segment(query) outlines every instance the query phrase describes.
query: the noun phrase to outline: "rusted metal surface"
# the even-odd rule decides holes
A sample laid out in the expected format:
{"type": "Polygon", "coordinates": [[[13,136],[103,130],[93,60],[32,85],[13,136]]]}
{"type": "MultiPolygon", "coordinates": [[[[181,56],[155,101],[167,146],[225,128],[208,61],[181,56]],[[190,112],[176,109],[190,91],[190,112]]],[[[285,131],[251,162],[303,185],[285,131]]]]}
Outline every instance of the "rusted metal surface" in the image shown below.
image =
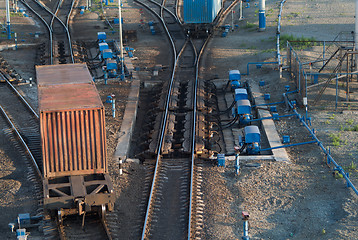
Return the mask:
{"type": "Polygon", "coordinates": [[[84,64],[71,64],[62,66],[54,65],[37,67],[38,92],[40,119],[40,126],[42,147],[44,178],[55,177],[102,173],[107,173],[106,150],[105,119],[104,108],[87,68],[84,64]],[[74,81],[78,78],[78,82],[74,81]]]}
{"type": "Polygon", "coordinates": [[[97,91],[96,87],[91,83],[84,83],[80,84],[53,85],[38,86],[38,92],[39,108],[40,112],[51,111],[63,111],[85,109],[98,109],[103,107],[103,105],[97,91]]]}
{"type": "Polygon", "coordinates": [[[49,85],[76,84],[84,83],[88,83],[92,82],[92,78],[85,63],[83,64],[77,63],[79,64],[63,64],[47,66],[36,66],[36,70],[37,82],[38,86],[49,85]]]}

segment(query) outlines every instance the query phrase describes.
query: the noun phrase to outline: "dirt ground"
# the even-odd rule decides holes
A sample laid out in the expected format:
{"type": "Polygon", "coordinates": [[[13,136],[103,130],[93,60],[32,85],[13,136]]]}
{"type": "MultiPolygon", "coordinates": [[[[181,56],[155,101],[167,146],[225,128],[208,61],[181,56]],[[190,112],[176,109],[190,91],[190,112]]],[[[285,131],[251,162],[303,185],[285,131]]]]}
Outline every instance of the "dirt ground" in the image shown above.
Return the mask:
{"type": "MultiPolygon", "coordinates": [[[[242,235],[241,211],[245,210],[250,213],[250,228],[249,233],[251,239],[357,239],[358,223],[358,198],[351,190],[346,188],[344,179],[332,177],[333,169],[326,166],[324,156],[317,145],[305,145],[287,149],[291,163],[261,162],[261,168],[252,168],[249,163],[243,163],[241,174],[235,177],[233,165],[223,168],[215,167],[210,163],[204,164],[203,175],[205,179],[203,187],[205,199],[203,239],[240,239],[242,235]]],[[[233,21],[239,26],[224,39],[219,32],[209,44],[202,72],[202,79],[210,79],[214,77],[227,78],[229,69],[238,69],[245,74],[247,62],[275,61],[275,39],[280,1],[266,0],[267,26],[266,31],[260,33],[256,29],[258,22],[258,0],[250,1],[250,8],[244,3],[244,20],[238,21],[238,8],[233,21]]],[[[341,31],[352,31],[354,27],[354,0],[305,0],[303,1],[287,1],[284,6],[281,33],[296,36],[314,37],[318,40],[332,40],[341,31]]],[[[168,56],[165,52],[166,47],[163,35],[151,35],[146,23],[155,18],[129,0],[123,3],[124,29],[137,29],[138,41],[128,44],[135,48],[138,59],[133,62],[140,69],[139,73],[141,80],[159,80],[166,77],[167,72],[160,72],[158,77],[153,77],[151,70],[156,64],[168,65],[168,56]],[[145,24],[141,24],[141,18],[145,24]]],[[[333,157],[344,167],[348,167],[351,162],[358,164],[356,155],[357,131],[342,131],[341,126],[353,127],[358,123],[357,115],[352,111],[330,112],[313,109],[310,113],[312,125],[323,144],[331,147],[333,157]],[[330,134],[340,135],[340,146],[333,146],[330,134]]],[[[130,239],[130,232],[137,226],[135,213],[140,205],[142,184],[144,180],[144,166],[131,163],[124,164],[125,175],[117,176],[118,165],[110,160],[110,170],[118,198],[116,208],[119,214],[120,231],[124,239],[130,239]]],[[[1,200],[0,205],[7,213],[0,216],[1,232],[5,231],[9,220],[16,218],[17,214],[24,212],[36,213],[32,206],[28,206],[23,199],[30,190],[30,186],[17,170],[9,164],[16,149],[10,151],[1,144],[0,166],[10,166],[2,169],[1,183],[8,187],[0,191],[1,200]],[[17,193],[9,197],[9,192],[17,193]]],[[[117,95],[117,116],[114,120],[111,115],[110,106],[106,104],[108,156],[113,154],[116,143],[115,133],[119,130],[130,83],[109,82],[108,86],[99,81],[97,85],[103,101],[111,92],[117,95]]],[[[275,65],[268,65],[260,69],[250,68],[250,75],[244,78],[256,81],[265,80],[267,84],[260,90],[272,94],[272,101],[280,101],[285,85],[294,86],[285,71],[281,80],[275,65]]],[[[80,40],[87,39],[95,40],[97,31],[110,31],[100,18],[97,13],[77,14],[74,18],[76,24],[72,25],[75,32],[74,39],[80,40]],[[83,28],[83,23],[90,27],[83,28]]],[[[0,53],[24,78],[35,77],[33,65],[35,49],[31,48],[21,48],[17,51],[9,50],[0,53]]],[[[276,122],[276,126],[280,135],[290,135],[292,143],[310,140],[306,131],[294,117],[276,122]]],[[[28,18],[13,17],[14,31],[23,32],[20,43],[38,43],[42,38],[35,38],[33,33],[42,30],[38,23],[28,18]]],[[[36,88],[23,84],[20,88],[36,108],[36,88]]],[[[352,168],[351,179],[358,186],[358,172],[352,168]]],[[[107,8],[106,14],[116,16],[116,8],[107,8]]],[[[13,44],[2,36],[1,45],[13,44]]],[[[279,114],[285,113],[284,107],[279,105],[279,114]]],[[[85,1],[81,0],[77,6],[85,5],[85,1]]],[[[231,16],[225,21],[231,25],[231,16]]],[[[0,8],[0,14],[4,17],[4,11],[0,8]]]]}

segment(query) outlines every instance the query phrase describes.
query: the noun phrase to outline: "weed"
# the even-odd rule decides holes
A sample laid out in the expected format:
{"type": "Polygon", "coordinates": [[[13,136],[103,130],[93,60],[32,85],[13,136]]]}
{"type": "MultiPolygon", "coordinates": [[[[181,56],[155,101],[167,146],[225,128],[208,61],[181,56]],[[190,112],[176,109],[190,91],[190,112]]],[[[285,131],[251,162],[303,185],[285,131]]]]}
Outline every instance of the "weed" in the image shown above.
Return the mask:
{"type": "Polygon", "coordinates": [[[250,28],[254,28],[258,27],[258,25],[253,23],[247,22],[245,26],[243,27],[247,29],[250,28]]]}
{"type": "Polygon", "coordinates": [[[331,120],[335,119],[335,114],[333,114],[327,118],[329,118],[331,120]]]}
{"type": "Polygon", "coordinates": [[[349,167],[347,167],[351,170],[356,170],[357,169],[357,165],[352,161],[349,167]]]}
{"type": "Polygon", "coordinates": [[[326,120],[324,123],[328,125],[331,123],[329,120],[326,120]]]}
{"type": "Polygon", "coordinates": [[[313,37],[310,38],[301,36],[302,37],[296,37],[291,34],[292,35],[284,34],[280,36],[280,45],[281,47],[285,45],[287,41],[288,41],[297,48],[301,50],[316,45],[315,41],[317,40],[313,37]]]}
{"type": "Polygon", "coordinates": [[[341,138],[341,134],[340,133],[336,134],[333,134],[333,133],[329,135],[330,139],[331,137],[332,145],[337,147],[341,145],[340,144],[342,140],[339,138],[341,138]]]}
{"type": "Polygon", "coordinates": [[[354,122],[354,120],[352,119],[350,119],[345,122],[349,125],[352,125],[354,122]]]}
{"type": "Polygon", "coordinates": [[[16,12],[10,12],[10,17],[24,17],[23,13],[19,12],[15,13],[16,12]]]}
{"type": "Polygon", "coordinates": [[[351,165],[345,166],[343,168],[344,170],[352,172],[358,172],[357,166],[352,160],[350,164],[351,165]]]}
{"type": "Polygon", "coordinates": [[[274,52],[277,50],[275,49],[265,49],[267,50],[262,50],[261,53],[269,53],[274,52]]]}

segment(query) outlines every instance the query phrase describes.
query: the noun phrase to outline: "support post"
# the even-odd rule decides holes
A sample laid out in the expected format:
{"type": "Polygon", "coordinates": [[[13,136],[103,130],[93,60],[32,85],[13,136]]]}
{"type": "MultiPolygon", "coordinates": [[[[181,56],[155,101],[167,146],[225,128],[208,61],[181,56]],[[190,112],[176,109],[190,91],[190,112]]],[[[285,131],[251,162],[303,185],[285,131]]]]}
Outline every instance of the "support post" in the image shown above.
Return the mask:
{"type": "Polygon", "coordinates": [[[239,20],[242,20],[243,19],[243,15],[242,6],[243,8],[242,4],[243,0],[240,0],[240,15],[239,20]]]}
{"type": "Polygon", "coordinates": [[[236,154],[235,157],[235,164],[236,174],[239,175],[240,171],[239,154],[236,154]]]}
{"type": "Polygon", "coordinates": [[[18,47],[17,42],[17,33],[14,34],[15,40],[15,49],[16,51],[18,47]]]}
{"type": "Polygon", "coordinates": [[[233,32],[234,30],[234,12],[235,11],[231,10],[231,14],[232,20],[231,18],[232,22],[232,26],[231,24],[232,30],[233,32]]]}
{"type": "Polygon", "coordinates": [[[259,31],[265,31],[266,27],[266,23],[265,8],[265,0],[260,0],[259,5],[259,31]]]}
{"type": "Polygon", "coordinates": [[[116,98],[112,97],[112,108],[113,118],[115,118],[116,109],[115,108],[115,99],[116,98]]]}
{"type": "Polygon", "coordinates": [[[249,240],[248,229],[248,224],[249,216],[248,212],[244,211],[242,213],[243,218],[242,218],[244,222],[243,223],[243,235],[242,239],[245,240],[249,240]]]}
{"type": "Polygon", "coordinates": [[[11,34],[10,19],[10,13],[9,0],[6,0],[6,13],[7,29],[7,39],[11,39],[11,34]]]}
{"type": "Polygon", "coordinates": [[[336,93],[335,106],[335,110],[337,110],[338,100],[338,73],[336,76],[336,93]]]}
{"type": "Polygon", "coordinates": [[[324,40],[323,42],[323,56],[322,54],[323,60],[323,67],[325,64],[325,59],[324,61],[325,57],[325,46],[326,44],[324,40]]]}
{"type": "Polygon", "coordinates": [[[119,31],[120,47],[120,54],[121,70],[121,80],[124,80],[124,63],[123,46],[122,29],[122,24],[121,7],[121,0],[118,0],[119,16],[119,31]]]}
{"type": "Polygon", "coordinates": [[[122,175],[123,171],[122,169],[123,161],[120,157],[119,160],[119,174],[122,175]]]}

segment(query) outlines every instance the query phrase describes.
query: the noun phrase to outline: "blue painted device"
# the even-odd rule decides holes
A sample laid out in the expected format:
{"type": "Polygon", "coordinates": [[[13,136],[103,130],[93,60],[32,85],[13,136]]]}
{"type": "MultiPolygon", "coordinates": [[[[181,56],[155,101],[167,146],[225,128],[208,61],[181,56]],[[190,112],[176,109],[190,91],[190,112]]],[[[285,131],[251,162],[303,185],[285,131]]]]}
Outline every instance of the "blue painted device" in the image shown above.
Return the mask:
{"type": "Polygon", "coordinates": [[[106,33],[104,32],[97,32],[97,39],[101,42],[106,40],[106,33]]]}
{"type": "Polygon", "coordinates": [[[106,49],[109,49],[109,47],[107,43],[103,42],[102,42],[100,43],[99,44],[99,49],[101,52],[106,49]]]}
{"type": "Polygon", "coordinates": [[[104,49],[102,52],[102,58],[106,60],[107,59],[111,59],[113,56],[112,50],[110,49],[104,49]]]}
{"type": "Polygon", "coordinates": [[[234,89],[242,87],[241,80],[241,75],[239,70],[230,70],[229,73],[229,79],[231,83],[231,88],[234,89]]]}
{"type": "Polygon", "coordinates": [[[108,59],[107,58],[106,63],[108,75],[108,77],[112,78],[117,77],[117,64],[116,60],[108,59]]]}
{"type": "Polygon", "coordinates": [[[253,117],[251,113],[251,104],[249,100],[247,99],[241,99],[236,102],[236,108],[233,108],[232,112],[234,117],[238,115],[239,115],[239,124],[243,125],[247,125],[249,124],[251,119],[253,119],[253,117]]]}
{"type": "Polygon", "coordinates": [[[246,89],[242,88],[239,88],[235,89],[235,101],[246,99],[248,99],[248,94],[246,89]]]}
{"type": "Polygon", "coordinates": [[[261,148],[260,141],[260,132],[258,127],[256,126],[246,126],[244,129],[244,137],[240,136],[239,137],[239,142],[240,146],[246,145],[246,150],[247,154],[251,155],[255,155],[260,153],[261,148]]]}
{"type": "Polygon", "coordinates": [[[219,166],[225,167],[225,154],[217,154],[217,156],[218,166],[221,167],[219,166]]]}

